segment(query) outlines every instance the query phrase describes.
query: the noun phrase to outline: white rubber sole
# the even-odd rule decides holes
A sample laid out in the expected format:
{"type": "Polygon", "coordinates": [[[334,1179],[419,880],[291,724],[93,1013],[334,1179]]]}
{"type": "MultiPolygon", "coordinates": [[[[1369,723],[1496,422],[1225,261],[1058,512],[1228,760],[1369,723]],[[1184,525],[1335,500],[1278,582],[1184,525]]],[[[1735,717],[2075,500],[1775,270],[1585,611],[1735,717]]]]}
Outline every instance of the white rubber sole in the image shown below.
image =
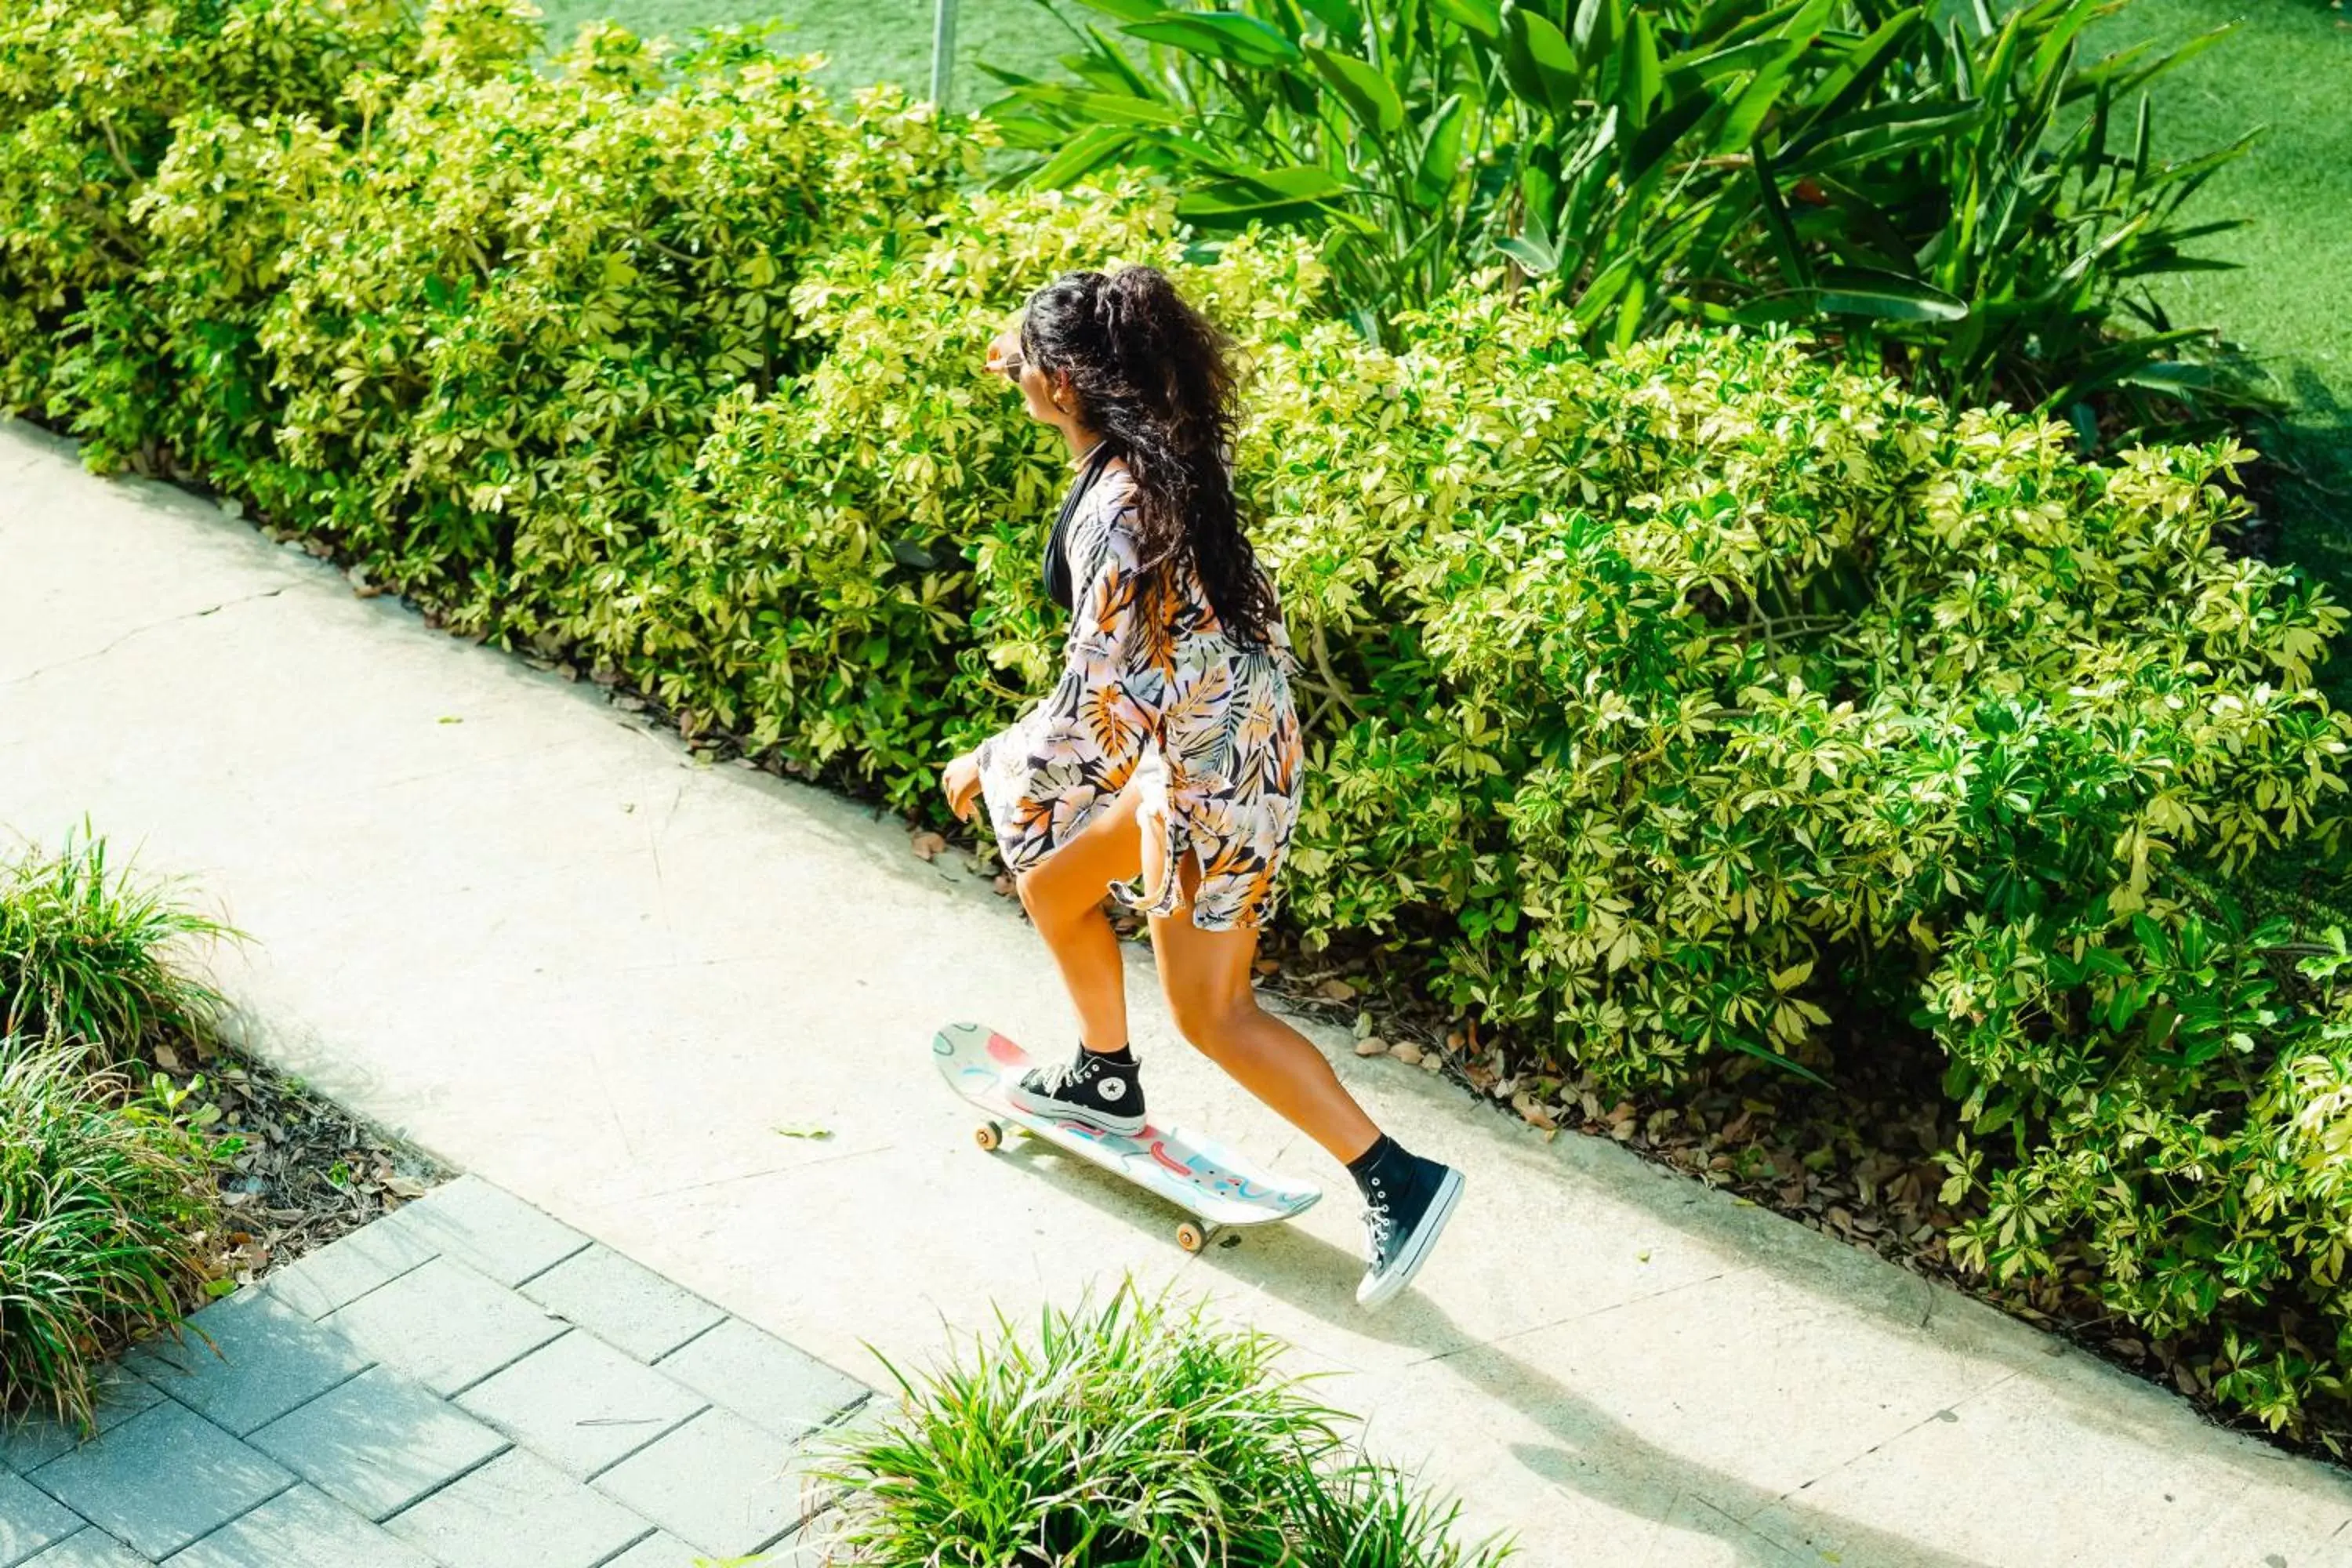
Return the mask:
{"type": "Polygon", "coordinates": [[[1358,1290],[1357,1300],[1366,1310],[1377,1309],[1403,1290],[1416,1275],[1451,1216],[1465,1185],[1460,1172],[1449,1168],[1422,1220],[1406,1240],[1395,1264],[1385,1276],[1368,1276],[1358,1290]]]}
{"type": "Polygon", "coordinates": [[[1148,1123],[1148,1117],[1104,1117],[1055,1100],[1031,1094],[1015,1082],[1004,1084],[1005,1098],[1023,1112],[1048,1121],[1081,1127],[1099,1133],[1129,1137],[1139,1135],[1148,1123]]]}

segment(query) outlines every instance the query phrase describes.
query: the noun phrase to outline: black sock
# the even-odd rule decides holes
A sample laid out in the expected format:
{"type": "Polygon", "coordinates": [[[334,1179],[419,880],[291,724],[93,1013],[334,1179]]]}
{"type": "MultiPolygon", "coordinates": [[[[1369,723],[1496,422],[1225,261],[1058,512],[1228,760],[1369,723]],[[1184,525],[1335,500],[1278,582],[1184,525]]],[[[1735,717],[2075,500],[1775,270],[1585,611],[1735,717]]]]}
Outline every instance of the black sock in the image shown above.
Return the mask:
{"type": "Polygon", "coordinates": [[[1123,1045],[1113,1051],[1100,1051],[1086,1046],[1081,1040],[1081,1049],[1109,1064],[1131,1067],[1135,1065],[1130,1045],[1123,1045]]]}
{"type": "Polygon", "coordinates": [[[1386,1192],[1398,1193],[1412,1173],[1412,1158],[1405,1149],[1386,1134],[1381,1134],[1370,1149],[1348,1164],[1348,1170],[1366,1196],[1370,1194],[1372,1178],[1379,1176],[1386,1192]]]}

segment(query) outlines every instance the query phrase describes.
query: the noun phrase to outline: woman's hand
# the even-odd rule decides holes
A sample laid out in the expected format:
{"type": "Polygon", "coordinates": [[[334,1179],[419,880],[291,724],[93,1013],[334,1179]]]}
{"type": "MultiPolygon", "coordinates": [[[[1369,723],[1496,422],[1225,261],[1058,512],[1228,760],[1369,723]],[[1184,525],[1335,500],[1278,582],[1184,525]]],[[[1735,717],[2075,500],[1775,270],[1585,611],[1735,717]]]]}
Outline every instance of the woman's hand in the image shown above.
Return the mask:
{"type": "Polygon", "coordinates": [[[980,793],[980,766],[976,751],[958,755],[947,764],[942,773],[941,786],[950,809],[960,820],[970,821],[980,793]]]}

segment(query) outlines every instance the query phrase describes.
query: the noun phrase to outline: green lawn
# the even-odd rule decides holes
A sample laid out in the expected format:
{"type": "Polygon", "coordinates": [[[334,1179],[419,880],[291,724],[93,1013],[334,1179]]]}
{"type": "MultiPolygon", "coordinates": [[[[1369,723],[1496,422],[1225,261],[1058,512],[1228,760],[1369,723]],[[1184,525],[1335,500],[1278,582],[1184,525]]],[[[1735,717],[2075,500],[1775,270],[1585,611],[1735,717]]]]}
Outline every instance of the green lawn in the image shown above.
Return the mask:
{"type": "MultiPolygon", "coordinates": [[[[827,79],[842,93],[877,80],[898,81],[919,92],[928,89],[933,31],[932,0],[542,0],[550,39],[567,42],[583,22],[609,16],[644,36],[686,37],[694,27],[776,18],[789,24],[782,44],[790,50],[824,53],[832,61],[827,79]]],[[[1035,0],[961,0],[957,15],[957,68],[950,99],[958,108],[971,108],[994,97],[994,84],[975,68],[978,59],[1034,74],[1049,68],[1055,57],[1072,47],[1069,32],[1035,0]]]]}
{"type": "MultiPolygon", "coordinates": [[[[2208,215],[2252,216],[2252,226],[2207,243],[2210,254],[2241,263],[2242,270],[2172,279],[2162,289],[2162,301],[2181,323],[2216,324],[2255,353],[2295,403],[2283,429],[2264,434],[2264,445],[2309,477],[2284,480],[2273,498],[2286,553],[2341,586],[2339,596],[2352,595],[2352,15],[2313,0],[2137,0],[2094,36],[2098,47],[2116,47],[2146,37],[2173,44],[2235,19],[2240,31],[2188,65],[2163,86],[2157,103],[2158,155],[2177,155],[2225,142],[2253,123],[2269,127],[2249,155],[2218,175],[2200,198],[2208,215]]],[[[2347,658],[2338,657],[2338,698],[2352,694],[2347,658]]]]}

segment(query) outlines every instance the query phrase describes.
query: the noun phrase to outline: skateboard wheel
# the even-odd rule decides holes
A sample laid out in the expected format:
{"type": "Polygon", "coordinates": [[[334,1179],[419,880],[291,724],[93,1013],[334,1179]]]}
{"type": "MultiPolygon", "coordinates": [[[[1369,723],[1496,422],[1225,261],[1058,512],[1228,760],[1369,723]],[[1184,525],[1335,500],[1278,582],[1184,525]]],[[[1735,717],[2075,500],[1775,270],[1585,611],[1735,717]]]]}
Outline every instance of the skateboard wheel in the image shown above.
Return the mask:
{"type": "Polygon", "coordinates": [[[1190,1222],[1184,1222],[1178,1226],[1177,1239],[1181,1247],[1188,1253],[1197,1254],[1204,1249],[1213,1231],[1213,1227],[1207,1227],[1190,1222]]]}
{"type": "Polygon", "coordinates": [[[1003,1129],[993,1121],[981,1124],[974,1131],[975,1142],[982,1150],[992,1152],[999,1148],[1003,1140],[1003,1129]]]}

